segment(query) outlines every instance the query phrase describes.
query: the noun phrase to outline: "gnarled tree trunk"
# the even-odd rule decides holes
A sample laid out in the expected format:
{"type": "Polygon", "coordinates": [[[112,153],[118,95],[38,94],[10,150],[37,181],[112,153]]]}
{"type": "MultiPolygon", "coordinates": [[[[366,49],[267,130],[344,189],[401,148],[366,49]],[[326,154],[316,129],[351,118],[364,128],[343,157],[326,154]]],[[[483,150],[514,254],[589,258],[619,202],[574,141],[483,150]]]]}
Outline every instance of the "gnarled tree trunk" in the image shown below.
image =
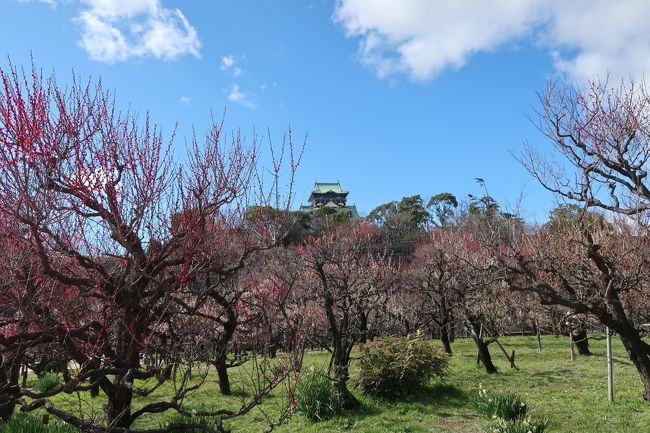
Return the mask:
{"type": "Polygon", "coordinates": [[[477,348],[478,356],[481,362],[485,366],[486,373],[493,374],[498,372],[492,361],[488,346],[479,334],[480,334],[480,325],[476,319],[472,318],[468,318],[466,327],[469,332],[471,337],[475,343],[477,348]]]}
{"type": "Polygon", "coordinates": [[[18,364],[9,359],[2,359],[0,363],[0,420],[4,421],[8,421],[14,413],[16,402],[16,395],[19,390],[19,368],[18,364]]]}
{"type": "Polygon", "coordinates": [[[217,373],[221,395],[231,395],[231,390],[229,381],[227,359],[228,345],[236,329],[237,319],[236,315],[233,311],[229,310],[227,315],[228,319],[224,324],[224,329],[217,341],[217,355],[214,363],[217,373]]]}
{"type": "Polygon", "coordinates": [[[368,328],[368,315],[365,311],[359,310],[357,314],[359,323],[359,342],[363,344],[367,342],[368,340],[369,329],[368,328]]]}
{"type": "Polygon", "coordinates": [[[334,374],[333,383],[337,391],[341,406],[345,409],[351,409],[358,406],[359,402],[352,394],[347,387],[347,383],[349,379],[349,370],[350,354],[354,341],[350,336],[342,334],[341,329],[347,329],[347,314],[345,314],[341,328],[338,324],[334,312],[334,302],[330,294],[326,293],[324,297],[324,306],[329,325],[333,350],[332,353],[332,360],[334,368],[334,374]]]}
{"type": "Polygon", "coordinates": [[[449,323],[448,323],[441,325],[440,332],[440,336],[444,349],[446,353],[451,355],[452,351],[448,327],[449,329],[449,323]]]}
{"type": "Polygon", "coordinates": [[[334,364],[334,378],[333,383],[336,389],[342,407],[346,409],[351,409],[359,406],[359,402],[349,390],[347,387],[347,383],[349,379],[349,350],[344,350],[339,344],[339,350],[335,349],[333,354],[334,364]]]}
{"type": "Polygon", "coordinates": [[[650,403],[650,345],[642,339],[639,333],[635,328],[628,324],[625,324],[617,328],[610,325],[610,328],[615,329],[618,333],[623,344],[630,359],[636,368],[644,385],[644,391],[643,398],[650,403]]]}
{"type": "Polygon", "coordinates": [[[445,299],[443,298],[440,303],[440,318],[441,316],[440,325],[440,336],[444,349],[447,354],[452,354],[451,341],[450,335],[451,319],[451,310],[447,306],[445,299]]]}
{"type": "Polygon", "coordinates": [[[571,331],[573,335],[573,340],[575,344],[578,349],[578,353],[581,355],[588,356],[592,355],[589,346],[589,341],[587,333],[585,329],[575,330],[571,331]]]}
{"type": "Polygon", "coordinates": [[[228,367],[226,362],[225,355],[218,357],[214,364],[217,372],[219,387],[220,391],[222,395],[231,395],[231,390],[229,380],[228,371],[228,367]]]}

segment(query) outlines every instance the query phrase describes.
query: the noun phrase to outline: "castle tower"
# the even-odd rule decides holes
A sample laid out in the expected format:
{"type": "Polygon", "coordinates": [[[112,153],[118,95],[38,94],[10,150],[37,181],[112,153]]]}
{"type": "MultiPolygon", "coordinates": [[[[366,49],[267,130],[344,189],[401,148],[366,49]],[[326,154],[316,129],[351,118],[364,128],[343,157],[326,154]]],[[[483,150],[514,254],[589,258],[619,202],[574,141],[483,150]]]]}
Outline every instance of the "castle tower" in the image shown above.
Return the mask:
{"type": "Polygon", "coordinates": [[[355,205],[347,206],[347,197],[349,192],[342,189],[338,179],[335,183],[319,182],[315,182],[312,191],[308,200],[310,204],[301,206],[300,211],[312,214],[320,209],[327,208],[337,212],[345,212],[349,213],[351,218],[356,219],[360,218],[355,205]]]}

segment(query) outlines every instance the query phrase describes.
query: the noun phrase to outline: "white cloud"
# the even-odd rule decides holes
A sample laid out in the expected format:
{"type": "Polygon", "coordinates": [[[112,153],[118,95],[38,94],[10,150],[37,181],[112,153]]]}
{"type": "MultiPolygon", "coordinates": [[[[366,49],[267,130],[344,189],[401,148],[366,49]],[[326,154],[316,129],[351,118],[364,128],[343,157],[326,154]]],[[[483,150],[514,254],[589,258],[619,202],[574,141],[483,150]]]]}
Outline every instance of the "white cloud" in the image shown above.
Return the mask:
{"type": "MultiPolygon", "coordinates": [[[[250,109],[257,110],[257,105],[254,100],[255,94],[251,92],[242,91],[237,83],[233,83],[230,89],[226,91],[228,94],[227,99],[232,102],[236,103],[250,109]]],[[[220,69],[225,72],[231,74],[235,77],[241,76],[242,70],[237,66],[238,58],[231,54],[228,54],[221,57],[220,69]]],[[[264,83],[260,88],[260,92],[264,93],[265,87],[264,83]]],[[[240,59],[246,56],[239,56],[240,59]]]]}
{"type": "Polygon", "coordinates": [[[458,68],[464,65],[470,56],[479,51],[490,50],[501,44],[526,34],[536,18],[533,12],[540,0],[495,0],[490,2],[471,0],[437,1],[425,0],[401,0],[398,4],[391,0],[343,0],[338,3],[334,18],[343,25],[348,36],[358,36],[362,38],[359,51],[361,61],[374,68],[382,78],[397,72],[406,73],[415,79],[426,79],[434,76],[446,68],[458,68]]]}
{"type": "Polygon", "coordinates": [[[647,23],[650,19],[650,2],[646,0],[571,0],[494,0],[487,2],[483,0],[402,0],[398,3],[391,0],[339,0],[333,18],[344,28],[347,36],[360,38],[359,59],[374,70],[381,77],[403,72],[417,81],[433,78],[443,70],[460,68],[477,52],[492,52],[506,44],[529,38],[549,50],[554,59],[556,67],[577,79],[591,78],[596,74],[603,74],[608,71],[616,75],[638,76],[650,66],[650,34],[647,30],[647,23]]]}
{"type": "Polygon", "coordinates": [[[253,99],[253,94],[249,92],[244,92],[240,90],[238,84],[233,83],[228,95],[228,100],[232,102],[237,103],[247,108],[256,110],[257,106],[253,99]]]}
{"type": "Polygon", "coordinates": [[[541,34],[542,42],[553,49],[563,49],[570,54],[563,54],[561,50],[554,56],[556,67],[579,79],[589,79],[597,75],[603,75],[609,72],[616,77],[639,77],[646,71],[650,71],[650,33],[647,28],[650,17],[650,2],[646,0],[620,0],[615,2],[607,0],[575,0],[562,2],[555,0],[555,13],[547,28],[541,34]]]}
{"type": "Polygon", "coordinates": [[[231,67],[236,63],[236,61],[233,55],[227,55],[221,57],[221,70],[226,70],[231,67]]]}
{"type": "Polygon", "coordinates": [[[232,75],[236,77],[240,75],[242,71],[239,67],[236,66],[237,61],[233,55],[229,54],[221,57],[221,63],[220,70],[225,71],[232,73],[232,75]]]}
{"type": "Polygon", "coordinates": [[[180,10],[164,8],[159,0],[81,0],[82,9],[75,19],[81,27],[81,39],[78,44],[87,51],[91,58],[99,61],[111,63],[134,57],[152,56],[159,59],[172,60],[182,55],[189,54],[200,57],[200,43],[197,33],[180,10]]]}
{"type": "Polygon", "coordinates": [[[276,89],[277,87],[277,82],[273,82],[273,83],[269,85],[268,83],[262,83],[260,86],[260,92],[263,93],[267,91],[272,88],[272,89],[276,89]]]}
{"type": "Polygon", "coordinates": [[[189,106],[191,102],[191,98],[188,96],[182,96],[179,98],[179,102],[184,105],[187,106],[189,106]]]}

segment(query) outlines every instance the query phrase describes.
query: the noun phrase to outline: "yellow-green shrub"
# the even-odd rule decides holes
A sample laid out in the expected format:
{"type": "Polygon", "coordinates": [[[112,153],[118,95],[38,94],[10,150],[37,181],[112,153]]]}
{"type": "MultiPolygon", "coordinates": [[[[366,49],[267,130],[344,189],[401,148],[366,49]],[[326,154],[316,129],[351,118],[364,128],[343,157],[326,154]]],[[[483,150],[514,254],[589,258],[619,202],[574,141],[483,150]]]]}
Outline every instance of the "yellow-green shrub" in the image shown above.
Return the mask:
{"type": "Polygon", "coordinates": [[[434,377],[442,377],[446,374],[448,362],[448,356],[429,341],[422,340],[419,336],[404,338],[386,337],[379,340],[367,343],[360,347],[361,354],[359,362],[359,375],[357,383],[365,392],[371,395],[393,397],[421,388],[434,377]]]}

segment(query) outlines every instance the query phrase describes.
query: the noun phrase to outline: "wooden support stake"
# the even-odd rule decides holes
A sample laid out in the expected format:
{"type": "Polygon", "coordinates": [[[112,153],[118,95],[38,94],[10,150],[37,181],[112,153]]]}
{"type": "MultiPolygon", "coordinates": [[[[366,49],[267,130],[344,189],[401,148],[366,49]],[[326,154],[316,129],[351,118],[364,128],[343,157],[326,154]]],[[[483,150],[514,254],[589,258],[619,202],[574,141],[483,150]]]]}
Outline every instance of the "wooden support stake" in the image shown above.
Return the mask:
{"type": "MultiPolygon", "coordinates": [[[[515,364],[515,352],[513,349],[512,355],[509,355],[503,346],[499,341],[497,336],[496,333],[494,335],[486,326],[485,331],[488,336],[492,338],[492,341],[496,342],[498,346],[503,353],[506,358],[509,362],[511,368],[518,369],[515,364]]],[[[483,330],[483,327],[480,329],[483,330]]]]}
{"type": "Polygon", "coordinates": [[[511,369],[512,368],[517,369],[516,365],[515,364],[515,352],[513,349],[512,354],[513,355],[509,355],[505,349],[500,342],[499,342],[497,337],[494,337],[494,340],[510,364],[511,369]]]}
{"type": "Polygon", "coordinates": [[[607,359],[607,369],[608,391],[608,401],[612,404],[614,401],[614,394],[613,371],[613,360],[611,342],[611,333],[609,327],[606,327],[606,337],[607,359]]]}
{"type": "MultiPolygon", "coordinates": [[[[477,365],[480,364],[481,361],[480,356],[480,352],[477,346],[476,361],[477,365]]],[[[483,326],[481,323],[478,338],[479,336],[479,340],[481,340],[483,336],[483,326]]]]}
{"type": "Polygon", "coordinates": [[[25,364],[23,364],[21,368],[22,368],[22,373],[21,371],[22,377],[22,387],[25,388],[27,387],[28,371],[28,366],[25,364]]]}
{"type": "Polygon", "coordinates": [[[575,358],[574,349],[573,337],[572,332],[573,331],[569,330],[569,334],[570,352],[570,360],[572,360],[572,362],[575,358]]]}
{"type": "Polygon", "coordinates": [[[538,345],[538,353],[541,353],[542,351],[541,337],[541,333],[539,325],[539,322],[536,322],[537,337],[538,345]]]}

